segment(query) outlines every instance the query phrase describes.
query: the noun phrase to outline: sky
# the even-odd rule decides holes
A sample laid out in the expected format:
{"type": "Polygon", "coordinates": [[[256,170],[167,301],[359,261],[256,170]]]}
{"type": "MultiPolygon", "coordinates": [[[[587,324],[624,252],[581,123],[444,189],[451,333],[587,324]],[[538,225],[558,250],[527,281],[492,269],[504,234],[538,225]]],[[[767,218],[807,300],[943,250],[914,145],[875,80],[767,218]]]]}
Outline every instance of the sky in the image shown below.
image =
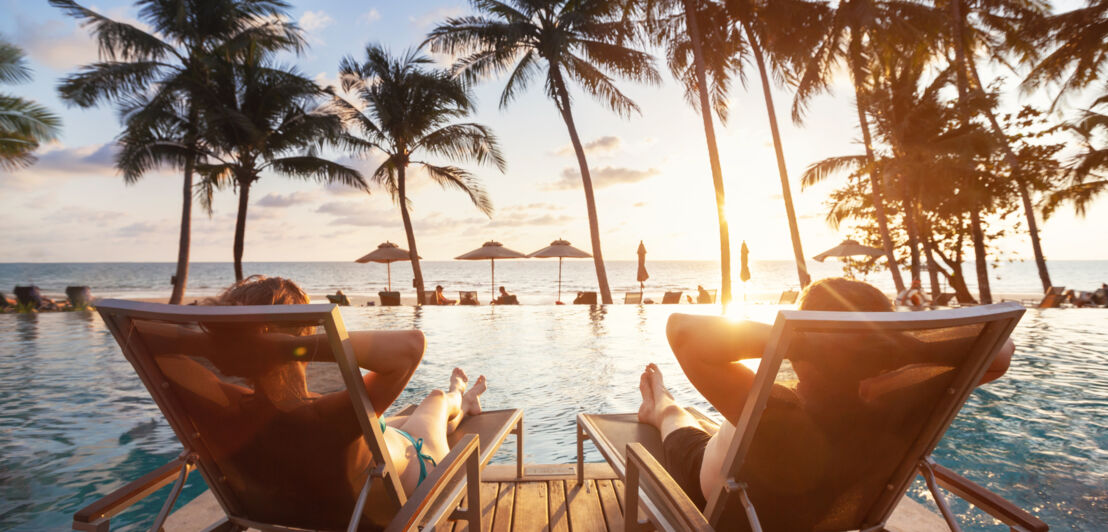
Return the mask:
{"type": "MultiPolygon", "coordinates": [[[[0,0],[0,34],[26,50],[35,78],[31,83],[4,87],[0,90],[36,100],[60,114],[65,127],[59,140],[41,148],[37,165],[18,171],[0,171],[0,245],[2,262],[176,261],[181,206],[181,174],[173,170],[153,171],[136,184],[126,185],[113,166],[113,142],[121,127],[111,106],[86,110],[66,106],[55,92],[59,78],[97,59],[96,45],[83,28],[44,1],[0,0]]],[[[622,81],[619,86],[639,104],[642,112],[625,120],[579,92],[573,93],[575,118],[592,170],[603,250],[606,260],[634,259],[639,240],[644,241],[652,260],[718,260],[719,240],[713,190],[700,115],[685,102],[682,89],[664,72],[662,85],[649,87],[622,81]]],[[[561,237],[588,251],[589,235],[584,196],[565,124],[537,82],[504,110],[497,106],[504,79],[490,79],[474,89],[479,108],[473,120],[493,128],[508,162],[504,174],[491,167],[468,167],[483,181],[496,210],[487,218],[459,192],[442,189],[419,174],[410,178],[413,223],[421,257],[446,261],[491,239],[527,254],[561,237]]],[[[245,261],[349,261],[363,255],[384,241],[407,242],[398,209],[384,190],[364,192],[267,174],[252,188],[246,234],[245,261]]],[[[734,256],[745,239],[755,260],[792,259],[792,250],[764,102],[755,76],[747,89],[738,84],[730,95],[731,118],[717,128],[734,256]]],[[[367,43],[382,43],[397,54],[418,45],[439,20],[469,13],[468,3],[448,0],[368,1],[294,1],[290,15],[306,32],[310,48],[290,63],[322,84],[335,83],[339,61],[347,55],[361,61],[367,43]]],[[[824,201],[834,182],[800,191],[799,175],[807,165],[829,156],[862,153],[851,91],[841,75],[832,94],[813,100],[803,126],[788,121],[791,93],[775,87],[774,95],[805,255],[810,257],[838,243],[844,236],[826,224],[824,201]]],[[[1108,226],[1108,200],[1101,199],[1082,220],[1065,209],[1041,225],[1047,259],[1108,260],[1108,247],[1087,245],[1090,236],[1108,226]]],[[[194,209],[191,258],[195,261],[231,261],[236,199],[231,189],[218,193],[211,217],[194,209]]],[[[128,0],[96,0],[85,4],[116,19],[134,21],[138,13],[128,0]]],[[[996,243],[1010,258],[1029,258],[1031,251],[1025,234],[996,243]]],[[[1006,106],[1045,100],[1043,94],[1021,95],[1009,90],[1006,106]]],[[[369,174],[376,161],[335,156],[369,174]]]]}

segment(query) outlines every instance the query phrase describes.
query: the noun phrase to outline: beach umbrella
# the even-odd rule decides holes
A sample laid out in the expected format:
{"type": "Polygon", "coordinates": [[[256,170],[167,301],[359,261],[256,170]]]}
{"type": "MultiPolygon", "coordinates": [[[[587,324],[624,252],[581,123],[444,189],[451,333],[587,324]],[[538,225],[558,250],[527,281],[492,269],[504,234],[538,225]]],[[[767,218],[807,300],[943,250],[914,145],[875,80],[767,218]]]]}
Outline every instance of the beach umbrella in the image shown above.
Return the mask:
{"type": "Polygon", "coordinates": [[[500,242],[492,241],[487,241],[481,247],[456,257],[455,260],[490,260],[491,270],[491,291],[492,299],[495,299],[495,259],[504,259],[527,258],[527,255],[504,247],[500,242]]]}
{"type": "Polygon", "coordinates": [[[838,245],[813,257],[817,261],[822,262],[826,259],[832,257],[843,257],[860,256],[879,257],[885,254],[883,250],[878,248],[863,245],[852,239],[847,239],[838,245]]]}
{"type": "Polygon", "coordinates": [[[751,276],[748,263],[749,255],[749,251],[746,242],[744,240],[741,246],[741,264],[740,279],[744,283],[750,280],[751,276]]]}
{"type": "Polygon", "coordinates": [[[397,261],[410,260],[410,252],[406,250],[399,248],[397,244],[386,241],[378,245],[376,249],[368,254],[356,260],[357,263],[367,263],[371,262],[378,263],[384,263],[387,265],[389,290],[391,293],[391,263],[397,261]]]}
{"type": "Polygon", "coordinates": [[[557,301],[560,301],[562,278],[562,263],[564,258],[591,258],[590,254],[584,251],[574,247],[567,241],[563,239],[559,239],[551,242],[549,246],[529,254],[528,257],[537,258],[551,258],[555,257],[559,258],[558,292],[557,301]]]}
{"type": "Polygon", "coordinates": [[[638,259],[637,280],[640,284],[640,293],[643,292],[644,282],[650,277],[646,269],[645,264],[646,255],[647,251],[641,239],[637,251],[638,259]]]}

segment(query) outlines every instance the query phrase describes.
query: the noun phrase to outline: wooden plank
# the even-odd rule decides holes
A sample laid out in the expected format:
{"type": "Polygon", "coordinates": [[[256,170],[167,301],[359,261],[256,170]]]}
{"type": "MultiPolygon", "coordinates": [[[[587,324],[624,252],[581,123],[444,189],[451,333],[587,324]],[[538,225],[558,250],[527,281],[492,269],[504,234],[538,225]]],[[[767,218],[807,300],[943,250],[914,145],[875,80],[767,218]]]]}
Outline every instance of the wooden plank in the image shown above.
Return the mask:
{"type": "Polygon", "coordinates": [[[495,517],[492,523],[491,530],[495,532],[510,532],[511,530],[514,503],[515,483],[500,483],[495,512],[495,517]]]}
{"type": "Polygon", "coordinates": [[[581,485],[577,485],[573,482],[566,482],[566,497],[571,529],[575,531],[598,531],[607,530],[603,512],[597,492],[596,480],[587,480],[581,485]]]}
{"type": "Polygon", "coordinates": [[[617,499],[619,503],[622,513],[626,514],[625,497],[624,499],[626,489],[623,480],[616,479],[612,480],[613,490],[615,491],[617,499]]]}
{"type": "MultiPolygon", "coordinates": [[[[525,480],[563,480],[575,478],[576,468],[573,464],[528,464],[525,468],[525,480]]],[[[489,464],[482,471],[482,481],[495,482],[513,482],[521,480],[516,475],[516,469],[514,464],[489,464]]],[[[609,464],[603,462],[599,463],[586,463],[584,468],[585,478],[594,479],[614,479],[619,477],[609,464]]]]}
{"type": "MultiPolygon", "coordinates": [[[[498,499],[499,483],[491,482],[482,482],[481,487],[482,521],[481,532],[489,532],[492,528],[498,499]]],[[[454,530],[457,532],[468,532],[469,528],[469,524],[464,521],[457,521],[454,530]]],[[[468,499],[463,499],[463,506],[468,506],[468,499]]]]}
{"type": "Polygon", "coordinates": [[[604,516],[609,530],[619,531],[624,529],[624,523],[623,514],[612,484],[611,480],[596,480],[596,485],[604,516]]]}
{"type": "Polygon", "coordinates": [[[565,487],[566,481],[562,480],[557,480],[548,482],[549,522],[549,530],[552,532],[569,532],[569,523],[568,508],[565,497],[565,487]]]}
{"type": "Polygon", "coordinates": [[[515,484],[516,489],[512,531],[523,532],[547,531],[549,516],[547,486],[546,482],[520,482],[515,484]]]}

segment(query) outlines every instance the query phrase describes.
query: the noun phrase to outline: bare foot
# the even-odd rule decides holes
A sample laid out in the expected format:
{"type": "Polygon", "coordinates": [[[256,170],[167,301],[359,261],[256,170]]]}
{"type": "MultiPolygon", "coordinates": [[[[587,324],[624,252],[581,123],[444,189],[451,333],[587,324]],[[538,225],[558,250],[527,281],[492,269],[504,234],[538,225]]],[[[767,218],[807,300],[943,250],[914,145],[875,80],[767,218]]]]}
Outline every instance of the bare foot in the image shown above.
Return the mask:
{"type": "Polygon", "coordinates": [[[461,408],[466,415],[476,415],[482,413],[482,408],[480,402],[480,396],[485,392],[487,388],[485,376],[481,375],[476,380],[474,384],[463,394],[461,408]]]}
{"type": "Polygon", "coordinates": [[[454,367],[450,379],[450,383],[449,392],[456,392],[460,394],[465,394],[468,382],[468,378],[462,369],[454,367]]]}
{"type": "Polygon", "coordinates": [[[655,401],[657,401],[668,398],[669,399],[673,399],[672,395],[665,386],[663,377],[660,369],[656,364],[650,363],[647,368],[647,378],[651,386],[655,401]]]}
{"type": "Polygon", "coordinates": [[[638,418],[641,423],[653,423],[654,415],[654,399],[652,387],[648,375],[650,371],[648,366],[640,376],[639,390],[642,397],[642,403],[638,412],[638,418]]]}

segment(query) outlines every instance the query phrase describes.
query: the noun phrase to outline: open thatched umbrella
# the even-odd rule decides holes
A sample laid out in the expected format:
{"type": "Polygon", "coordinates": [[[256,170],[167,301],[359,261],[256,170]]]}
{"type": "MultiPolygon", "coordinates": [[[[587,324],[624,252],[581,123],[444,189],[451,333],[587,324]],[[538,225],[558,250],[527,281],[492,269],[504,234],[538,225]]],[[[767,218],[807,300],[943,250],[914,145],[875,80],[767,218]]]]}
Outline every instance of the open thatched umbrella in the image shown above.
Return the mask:
{"type": "Polygon", "coordinates": [[[555,257],[559,258],[558,283],[558,290],[557,301],[560,302],[561,287],[562,281],[562,263],[564,258],[591,258],[590,254],[584,251],[574,247],[567,240],[559,239],[551,242],[549,246],[529,254],[528,257],[537,258],[551,258],[555,257]]]}
{"type": "Polygon", "coordinates": [[[504,259],[527,258],[527,255],[504,247],[500,242],[492,241],[487,241],[481,247],[456,257],[455,260],[490,260],[491,270],[491,287],[492,299],[495,299],[495,259],[504,259]]]}
{"type": "Polygon", "coordinates": [[[859,256],[880,257],[886,253],[881,249],[863,245],[852,239],[846,239],[838,245],[813,257],[817,261],[822,262],[826,259],[832,257],[844,257],[859,256]]]}
{"type": "Polygon", "coordinates": [[[391,262],[406,260],[410,260],[410,252],[406,250],[399,248],[397,244],[386,241],[378,245],[377,249],[362,257],[356,260],[357,263],[367,263],[371,262],[378,263],[384,263],[387,265],[389,290],[391,293],[391,262]]]}

